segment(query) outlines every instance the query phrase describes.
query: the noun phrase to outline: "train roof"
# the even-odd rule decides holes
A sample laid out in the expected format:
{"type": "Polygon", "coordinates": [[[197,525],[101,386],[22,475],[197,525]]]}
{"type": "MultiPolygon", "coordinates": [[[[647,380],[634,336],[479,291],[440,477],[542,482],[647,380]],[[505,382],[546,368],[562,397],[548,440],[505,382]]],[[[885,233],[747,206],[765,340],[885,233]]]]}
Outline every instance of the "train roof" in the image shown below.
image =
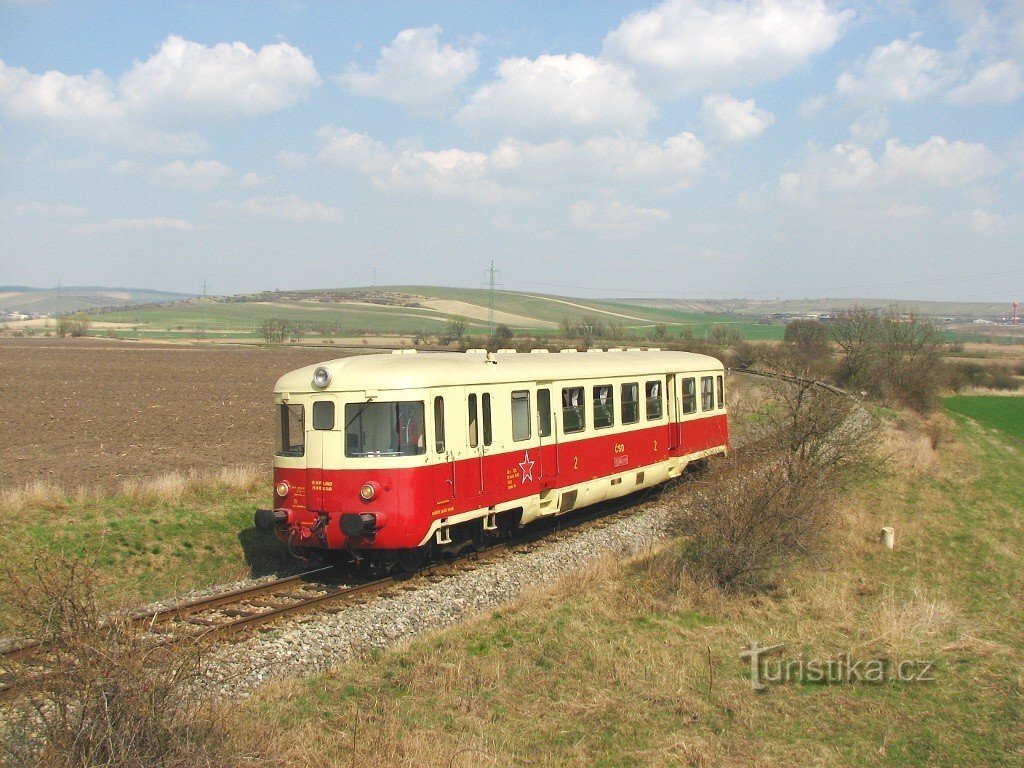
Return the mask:
{"type": "Polygon", "coordinates": [[[416,389],[446,386],[472,385],[650,375],[669,372],[706,371],[722,368],[722,362],[712,357],[695,353],[652,350],[593,350],[575,353],[529,353],[472,351],[465,353],[424,353],[409,350],[388,354],[360,355],[336,359],[294,370],[281,377],[275,385],[275,392],[348,392],[369,389],[416,389]],[[327,368],[331,374],[330,384],[324,389],[314,389],[311,383],[314,371],[319,367],[327,368]]]}

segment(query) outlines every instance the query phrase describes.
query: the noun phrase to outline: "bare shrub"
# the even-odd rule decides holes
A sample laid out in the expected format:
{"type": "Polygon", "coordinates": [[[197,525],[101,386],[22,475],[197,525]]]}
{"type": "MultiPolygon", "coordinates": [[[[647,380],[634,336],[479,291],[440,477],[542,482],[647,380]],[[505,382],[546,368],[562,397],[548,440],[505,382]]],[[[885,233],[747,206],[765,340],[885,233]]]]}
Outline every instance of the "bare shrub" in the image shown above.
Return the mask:
{"type": "Polygon", "coordinates": [[[677,497],[670,506],[674,530],[688,539],[679,549],[678,563],[699,578],[709,579],[725,588],[759,590],[770,586],[775,578],[800,561],[825,559],[838,526],[837,498],[848,477],[873,465],[876,445],[876,424],[852,399],[804,381],[793,383],[773,382],[758,419],[750,419],[744,445],[734,457],[699,482],[689,494],[677,497]]]}
{"type": "Polygon", "coordinates": [[[9,571],[3,595],[18,611],[25,630],[46,642],[47,671],[42,673],[26,665],[13,670],[15,679],[25,680],[26,697],[15,705],[15,713],[0,734],[0,762],[13,768],[47,766],[62,768],[103,765],[119,768],[238,765],[239,758],[226,752],[226,728],[199,687],[203,662],[197,645],[179,644],[158,646],[146,640],[138,626],[110,610],[99,597],[103,588],[97,572],[82,562],[58,558],[38,562],[29,576],[9,571]]]}
{"type": "Polygon", "coordinates": [[[243,492],[253,490],[264,486],[269,480],[267,470],[253,465],[237,465],[221,468],[216,474],[215,479],[219,485],[230,490],[243,492]]]}
{"type": "Polygon", "coordinates": [[[943,343],[940,331],[934,324],[913,314],[904,315],[890,311],[879,313],[860,308],[837,313],[830,327],[831,337],[843,352],[837,371],[838,383],[865,392],[875,398],[908,406],[922,413],[931,412],[938,404],[938,392],[947,379],[942,359],[943,343]]]}
{"type": "Polygon", "coordinates": [[[65,502],[63,490],[55,484],[41,480],[36,480],[21,488],[4,491],[0,497],[0,511],[18,513],[28,508],[43,509],[53,509],[60,508],[65,502]]]}

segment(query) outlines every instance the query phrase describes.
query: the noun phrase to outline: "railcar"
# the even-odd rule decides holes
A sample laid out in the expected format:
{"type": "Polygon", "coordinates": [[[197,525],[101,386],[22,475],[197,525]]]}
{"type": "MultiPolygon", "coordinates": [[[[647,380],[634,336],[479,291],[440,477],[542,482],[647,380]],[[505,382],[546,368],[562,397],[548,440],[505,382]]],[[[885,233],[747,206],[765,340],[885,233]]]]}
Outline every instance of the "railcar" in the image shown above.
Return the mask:
{"type": "Polygon", "coordinates": [[[723,365],[712,357],[692,353],[632,349],[518,353],[512,350],[429,353],[410,351],[342,358],[292,371],[279,378],[274,393],[277,426],[273,508],[256,511],[256,524],[293,548],[346,551],[357,558],[414,568],[431,551],[454,549],[505,534],[522,525],[659,484],[679,476],[689,464],[730,449],[723,365]]]}

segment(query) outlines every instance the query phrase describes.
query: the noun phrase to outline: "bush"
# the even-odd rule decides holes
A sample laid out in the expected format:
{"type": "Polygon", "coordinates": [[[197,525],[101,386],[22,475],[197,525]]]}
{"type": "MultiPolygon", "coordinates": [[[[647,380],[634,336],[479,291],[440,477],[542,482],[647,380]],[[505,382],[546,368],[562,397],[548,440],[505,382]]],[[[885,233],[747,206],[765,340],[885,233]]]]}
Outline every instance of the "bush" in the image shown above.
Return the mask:
{"type": "Polygon", "coordinates": [[[84,336],[93,323],[89,317],[81,313],[77,313],[72,315],[66,315],[60,316],[57,320],[57,335],[62,338],[67,336],[80,337],[84,336]]]}
{"type": "Polygon", "coordinates": [[[185,643],[158,646],[145,638],[138,626],[120,614],[109,614],[99,597],[102,588],[95,571],[79,561],[58,559],[38,562],[30,577],[10,571],[4,593],[25,621],[22,629],[47,642],[52,666],[60,671],[39,676],[31,667],[14,670],[15,679],[31,680],[29,693],[0,734],[0,764],[14,768],[45,765],[57,768],[89,766],[184,768],[188,766],[239,765],[244,757],[227,753],[227,727],[216,715],[208,699],[201,694],[202,669],[198,645],[185,643]]]}
{"type": "Polygon", "coordinates": [[[943,344],[940,332],[934,324],[913,314],[903,315],[890,311],[878,313],[859,308],[837,313],[830,327],[831,337],[843,352],[836,376],[839,383],[879,399],[908,406],[921,413],[926,413],[938,406],[938,394],[946,379],[942,358],[943,344]]]}
{"type": "Polygon", "coordinates": [[[687,538],[678,565],[727,589],[764,589],[789,568],[802,561],[826,558],[837,523],[836,500],[849,477],[873,466],[876,423],[851,399],[805,382],[795,384],[773,383],[772,392],[759,417],[748,427],[744,445],[736,455],[698,483],[693,493],[676,498],[670,506],[672,528],[687,538]]]}

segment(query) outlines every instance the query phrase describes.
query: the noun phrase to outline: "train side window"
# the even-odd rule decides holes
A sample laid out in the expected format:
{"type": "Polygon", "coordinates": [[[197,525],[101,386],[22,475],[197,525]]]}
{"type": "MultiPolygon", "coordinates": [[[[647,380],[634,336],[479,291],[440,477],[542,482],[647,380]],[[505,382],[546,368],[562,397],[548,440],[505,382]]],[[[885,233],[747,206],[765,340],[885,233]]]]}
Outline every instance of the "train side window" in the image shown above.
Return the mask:
{"type": "Polygon", "coordinates": [[[584,431],[585,427],[585,396],[583,387],[571,387],[562,389],[562,401],[563,433],[567,434],[584,431]]]}
{"type": "Polygon", "coordinates": [[[483,433],[483,442],[486,447],[492,444],[491,404],[491,397],[489,393],[482,394],[482,411],[483,433]]]}
{"type": "Polygon", "coordinates": [[[613,426],[614,420],[613,387],[607,384],[605,385],[598,385],[593,387],[594,427],[597,429],[613,426]]]}
{"type": "Polygon", "coordinates": [[[708,411],[714,409],[714,378],[710,376],[701,377],[701,407],[702,411],[708,411]]]}
{"type": "Polygon", "coordinates": [[[691,414],[696,412],[697,408],[696,381],[694,377],[683,379],[683,414],[691,414]]]}
{"type": "Polygon", "coordinates": [[[317,401],[313,403],[312,414],[313,430],[333,430],[335,423],[335,405],[333,401],[317,401]]]}
{"type": "Polygon", "coordinates": [[[647,420],[657,420],[662,418],[663,408],[663,383],[660,381],[648,381],[645,385],[646,407],[646,416],[647,420]]]}
{"type": "Polygon", "coordinates": [[[724,375],[717,375],[717,407],[720,409],[725,407],[724,388],[724,375]]]}
{"type": "Polygon", "coordinates": [[[539,437],[546,437],[551,435],[551,420],[550,389],[538,389],[537,394],[538,431],[539,437]]]}
{"type": "Polygon", "coordinates": [[[445,435],[444,412],[444,400],[442,396],[436,396],[434,400],[434,419],[435,447],[436,453],[441,454],[445,452],[445,435]]]}
{"type": "Polygon", "coordinates": [[[529,439],[531,435],[530,396],[529,391],[528,390],[513,391],[511,395],[512,429],[513,441],[519,441],[529,439]]]}
{"type": "Polygon", "coordinates": [[[621,386],[621,420],[623,424],[630,424],[639,422],[639,388],[637,383],[626,383],[621,386]]]}
{"type": "Polygon", "coordinates": [[[470,394],[468,398],[468,416],[469,438],[469,445],[474,448],[478,446],[479,440],[479,429],[477,409],[477,394],[470,394]]]}
{"type": "Polygon", "coordinates": [[[304,406],[300,404],[281,404],[279,407],[278,432],[277,436],[276,455],[286,457],[300,457],[304,455],[304,406]]]}

